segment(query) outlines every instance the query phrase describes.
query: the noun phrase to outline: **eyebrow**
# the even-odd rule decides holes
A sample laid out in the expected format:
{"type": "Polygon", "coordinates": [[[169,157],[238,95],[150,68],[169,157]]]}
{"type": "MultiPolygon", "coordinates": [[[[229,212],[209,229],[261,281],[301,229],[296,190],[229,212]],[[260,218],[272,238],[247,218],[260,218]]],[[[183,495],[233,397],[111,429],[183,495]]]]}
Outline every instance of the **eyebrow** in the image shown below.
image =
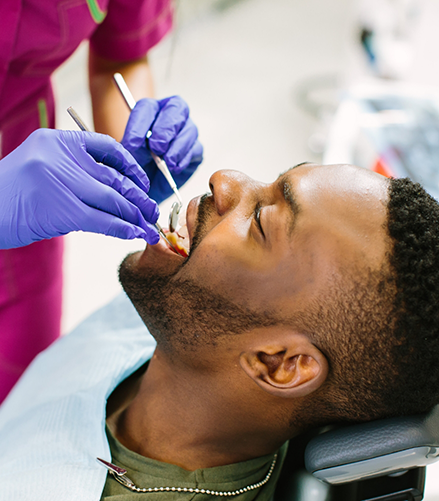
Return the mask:
{"type": "Polygon", "coordinates": [[[289,170],[291,170],[303,165],[307,164],[311,164],[313,162],[308,161],[304,161],[304,162],[299,163],[290,168],[289,170]]]}
{"type": "Polygon", "coordinates": [[[284,199],[288,206],[290,210],[291,215],[290,220],[288,231],[288,237],[290,237],[295,225],[297,219],[297,215],[300,213],[301,209],[300,205],[297,202],[293,187],[284,174],[278,179],[277,183],[277,187],[282,194],[284,199]]]}
{"type": "Polygon", "coordinates": [[[312,164],[312,162],[306,161],[299,163],[290,168],[283,172],[278,175],[277,181],[280,181],[287,173],[296,168],[306,164],[312,164]]]}

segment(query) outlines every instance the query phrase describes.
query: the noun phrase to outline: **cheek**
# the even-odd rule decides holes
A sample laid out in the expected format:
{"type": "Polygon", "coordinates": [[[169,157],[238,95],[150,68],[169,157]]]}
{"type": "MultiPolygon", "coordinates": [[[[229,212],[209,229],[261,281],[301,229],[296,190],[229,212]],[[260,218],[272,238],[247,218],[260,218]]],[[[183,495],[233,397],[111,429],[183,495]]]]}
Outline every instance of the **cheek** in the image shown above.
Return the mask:
{"type": "Polygon", "coordinates": [[[260,275],[259,266],[251,260],[248,252],[244,253],[241,247],[235,242],[225,246],[211,238],[209,242],[205,241],[198,247],[188,263],[182,270],[183,274],[200,284],[207,285],[216,291],[228,291],[229,293],[246,288],[249,283],[255,281],[260,275]]]}
{"type": "Polygon", "coordinates": [[[250,245],[242,246],[238,240],[226,245],[221,245],[221,241],[206,237],[205,241],[199,246],[191,260],[182,270],[182,277],[189,278],[200,286],[206,286],[232,300],[237,304],[262,310],[277,308],[284,302],[288,301],[313,285],[313,256],[309,252],[294,258],[290,249],[286,249],[282,252],[261,253],[258,249],[252,249],[250,245]]]}
{"type": "Polygon", "coordinates": [[[213,274],[218,282],[230,280],[236,273],[244,274],[247,272],[257,272],[264,269],[264,261],[260,246],[252,237],[250,231],[251,222],[248,218],[240,217],[231,217],[222,221],[209,232],[204,237],[190,258],[192,269],[204,274],[208,273],[213,274]]]}

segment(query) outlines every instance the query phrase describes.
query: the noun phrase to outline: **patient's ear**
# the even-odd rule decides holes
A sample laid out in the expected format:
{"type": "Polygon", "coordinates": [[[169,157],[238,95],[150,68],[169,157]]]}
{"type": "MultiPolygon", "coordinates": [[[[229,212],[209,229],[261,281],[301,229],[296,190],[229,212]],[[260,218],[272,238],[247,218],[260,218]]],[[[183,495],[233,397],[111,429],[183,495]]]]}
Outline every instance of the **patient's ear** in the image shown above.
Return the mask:
{"type": "Polygon", "coordinates": [[[278,342],[257,345],[240,354],[240,364],[245,373],[258,384],[261,388],[275,396],[290,398],[302,397],[311,393],[320,387],[326,379],[328,372],[328,361],[321,351],[310,342],[306,336],[299,334],[291,334],[287,336],[281,336],[278,342]]]}

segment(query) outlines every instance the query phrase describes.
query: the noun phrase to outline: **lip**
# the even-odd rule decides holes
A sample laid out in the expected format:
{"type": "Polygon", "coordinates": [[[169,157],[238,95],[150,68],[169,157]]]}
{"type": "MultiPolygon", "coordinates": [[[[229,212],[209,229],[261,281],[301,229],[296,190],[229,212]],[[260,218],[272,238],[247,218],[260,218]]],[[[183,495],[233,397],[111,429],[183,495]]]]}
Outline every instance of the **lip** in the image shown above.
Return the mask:
{"type": "Polygon", "coordinates": [[[193,234],[195,229],[196,221],[198,210],[199,202],[200,204],[201,195],[194,198],[189,202],[186,213],[186,224],[188,232],[190,249],[192,246],[193,234]]]}
{"type": "Polygon", "coordinates": [[[172,250],[163,238],[161,237],[159,241],[156,245],[150,247],[160,253],[171,256],[175,256],[183,259],[183,257],[172,250]]]}
{"type": "Polygon", "coordinates": [[[144,267],[149,269],[152,265],[156,269],[169,269],[169,267],[180,266],[182,262],[185,258],[171,250],[162,237],[156,245],[147,245],[144,251],[140,251],[137,261],[139,266],[142,268],[144,267]]]}
{"type": "Polygon", "coordinates": [[[148,245],[146,251],[149,247],[152,251],[171,256],[175,256],[181,258],[183,257],[173,251],[162,237],[161,237],[158,243],[154,245],[148,245]]]}

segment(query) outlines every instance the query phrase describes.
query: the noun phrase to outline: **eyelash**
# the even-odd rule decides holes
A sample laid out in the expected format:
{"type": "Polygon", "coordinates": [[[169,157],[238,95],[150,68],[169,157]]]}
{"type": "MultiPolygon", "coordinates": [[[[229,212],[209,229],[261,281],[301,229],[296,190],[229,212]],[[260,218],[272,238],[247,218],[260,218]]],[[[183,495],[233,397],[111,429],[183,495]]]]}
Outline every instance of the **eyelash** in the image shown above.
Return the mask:
{"type": "Polygon", "coordinates": [[[264,233],[260,220],[260,214],[262,209],[261,204],[262,203],[258,202],[254,210],[254,219],[257,225],[263,236],[265,236],[264,233]]]}

